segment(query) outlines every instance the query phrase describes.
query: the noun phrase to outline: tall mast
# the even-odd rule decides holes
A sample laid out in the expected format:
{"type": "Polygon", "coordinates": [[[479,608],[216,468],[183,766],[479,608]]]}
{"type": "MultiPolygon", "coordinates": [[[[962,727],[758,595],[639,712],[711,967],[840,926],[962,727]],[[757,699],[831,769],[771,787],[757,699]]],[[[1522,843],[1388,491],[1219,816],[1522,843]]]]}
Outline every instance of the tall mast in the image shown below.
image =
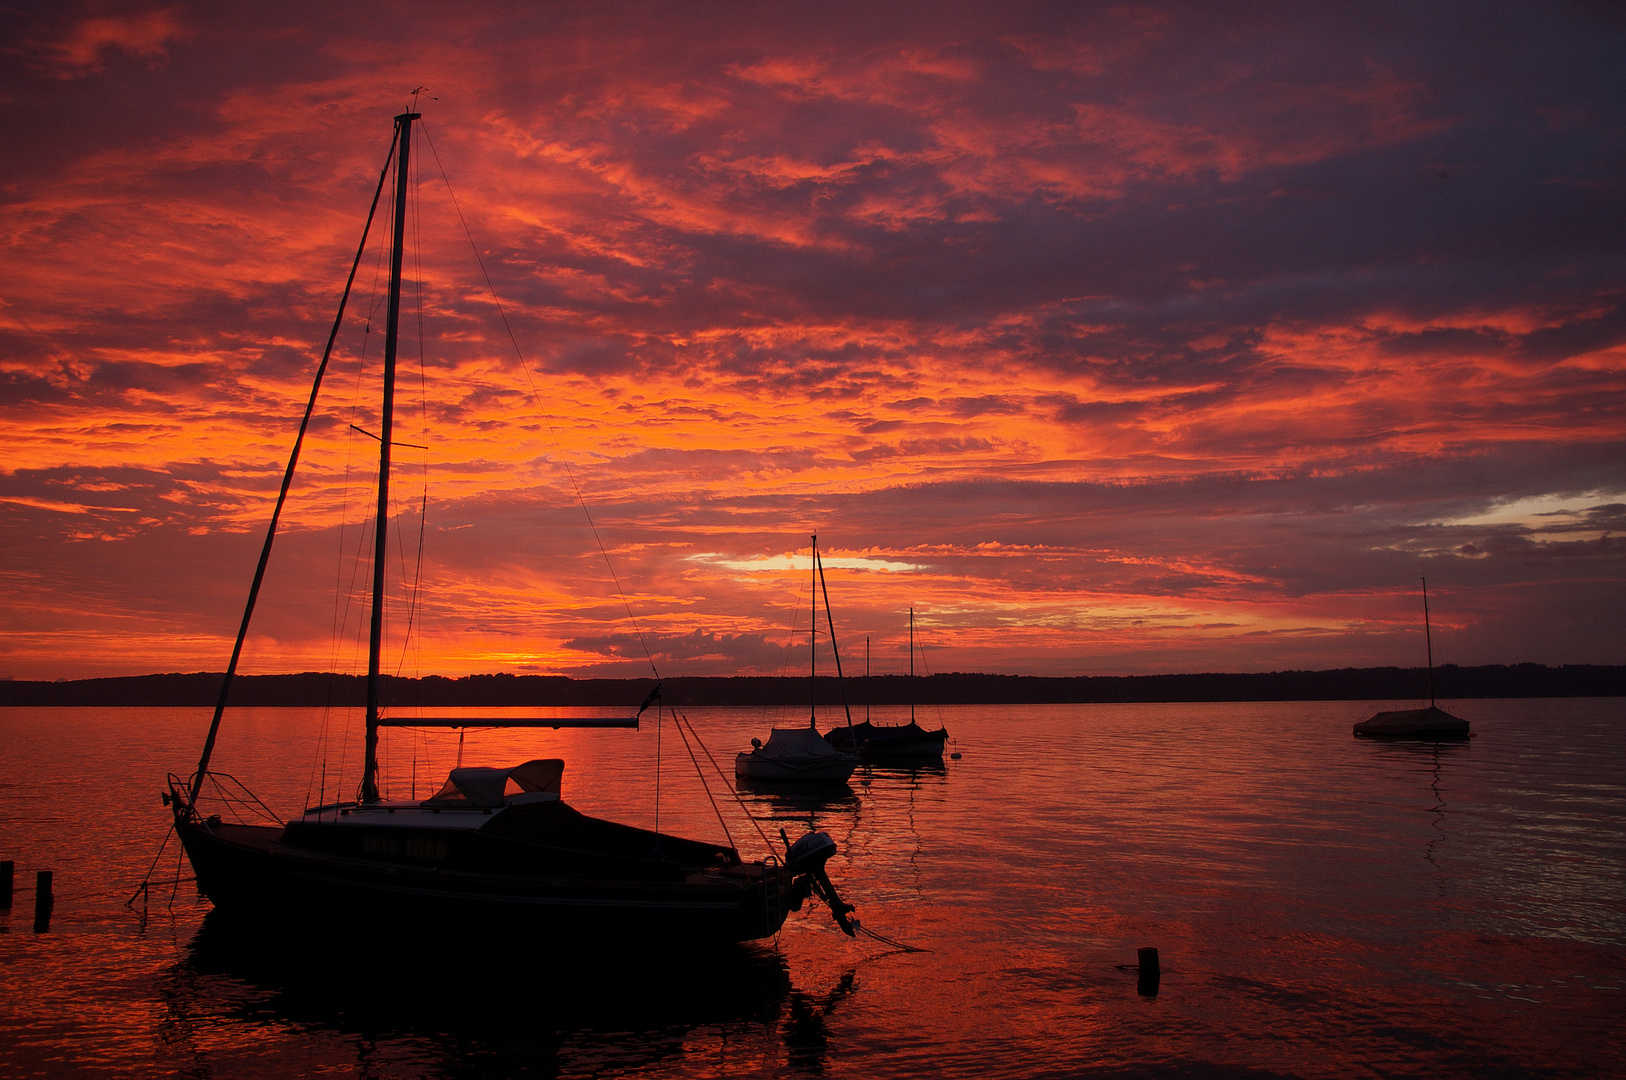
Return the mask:
{"type": "Polygon", "coordinates": [[[810,727],[816,729],[816,639],[818,582],[817,559],[817,539],[815,533],[811,537],[812,558],[811,564],[812,588],[811,586],[812,608],[810,614],[810,727]]]}
{"type": "Polygon", "coordinates": [[[1436,706],[1434,683],[1432,671],[1432,657],[1431,634],[1426,586],[1426,576],[1422,576],[1423,599],[1425,614],[1425,636],[1427,651],[1431,708],[1436,706]]]}
{"type": "Polygon", "coordinates": [[[412,122],[420,118],[420,113],[406,113],[395,117],[398,133],[395,204],[385,341],[380,443],[380,458],[376,515],[366,712],[364,773],[358,800],[375,803],[379,797],[376,779],[379,714],[380,664],[383,628],[383,607],[389,509],[389,482],[392,439],[393,407],[400,308],[400,298],[412,122]]]}
{"type": "Polygon", "coordinates": [[[915,724],[916,688],[914,661],[914,614],[911,606],[909,610],[909,663],[910,685],[910,723],[915,724]]]}

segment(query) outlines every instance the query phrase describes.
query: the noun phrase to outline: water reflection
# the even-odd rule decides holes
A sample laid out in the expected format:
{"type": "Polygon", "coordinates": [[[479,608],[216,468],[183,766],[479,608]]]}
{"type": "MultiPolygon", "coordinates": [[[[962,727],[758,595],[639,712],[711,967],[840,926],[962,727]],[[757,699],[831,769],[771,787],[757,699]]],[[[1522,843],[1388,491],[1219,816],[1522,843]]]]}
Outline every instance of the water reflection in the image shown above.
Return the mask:
{"type": "Polygon", "coordinates": [[[920,797],[932,789],[939,798],[947,792],[949,770],[941,760],[907,764],[866,766],[861,777],[866,801],[862,835],[856,832],[848,841],[863,850],[854,853],[876,871],[885,885],[876,893],[889,899],[919,901],[926,892],[920,864],[923,842],[917,816],[920,797]]]}
{"type": "MultiPolygon", "coordinates": [[[[754,945],[657,954],[559,948],[516,949],[510,944],[446,938],[384,943],[335,935],[317,940],[279,938],[211,911],[183,955],[158,981],[164,1008],[161,1037],[180,1072],[200,1075],[255,1047],[284,1043],[290,1034],[331,1064],[353,1064],[366,1073],[495,1075],[621,1072],[685,1054],[691,1033],[716,1028],[775,1043],[785,999],[793,991],[785,959],[774,950],[754,945]]],[[[823,1044],[798,1020],[793,1016],[784,1033],[786,1053],[822,1060],[823,1044]]],[[[812,1010],[820,1016],[829,1009],[826,1001],[812,1010]]]]}
{"type": "Polygon", "coordinates": [[[947,766],[942,760],[928,761],[905,764],[877,764],[864,766],[862,774],[866,780],[883,779],[901,779],[916,783],[924,778],[935,777],[945,777],[949,771],[947,766]]]}
{"type": "Polygon", "coordinates": [[[734,789],[742,795],[754,796],[757,802],[773,811],[785,811],[793,813],[808,813],[829,808],[850,807],[857,803],[857,795],[848,784],[817,784],[770,780],[753,780],[736,776],[734,789]]]}
{"type": "Polygon", "coordinates": [[[856,969],[848,969],[831,990],[819,995],[812,995],[799,990],[791,990],[784,1034],[789,1064],[799,1070],[816,1073],[822,1073],[830,1046],[830,1036],[825,1020],[836,1006],[852,993],[856,975],[856,969]]]}
{"type": "Polygon", "coordinates": [[[1429,803],[1425,810],[1430,816],[1430,837],[1424,848],[1423,858],[1435,871],[1435,887],[1438,894],[1444,897],[1446,890],[1445,874],[1437,858],[1437,848],[1451,838],[1446,828],[1448,807],[1442,785],[1446,763],[1458,755],[1467,754],[1472,744],[1465,740],[1455,741],[1421,740],[1413,741],[1392,740],[1373,746],[1379,761],[1395,763],[1408,772],[1423,772],[1428,776],[1429,803]]]}

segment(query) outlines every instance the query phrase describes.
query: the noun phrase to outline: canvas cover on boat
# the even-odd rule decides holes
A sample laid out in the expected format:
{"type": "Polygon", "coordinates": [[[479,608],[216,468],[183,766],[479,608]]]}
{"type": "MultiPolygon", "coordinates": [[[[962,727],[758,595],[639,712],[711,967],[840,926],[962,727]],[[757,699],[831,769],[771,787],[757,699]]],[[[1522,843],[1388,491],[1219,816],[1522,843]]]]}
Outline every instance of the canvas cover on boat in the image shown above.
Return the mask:
{"type": "Polygon", "coordinates": [[[789,765],[804,765],[838,756],[837,752],[814,728],[772,728],[769,740],[757,753],[764,758],[789,765]]]}
{"type": "Polygon", "coordinates": [[[1379,712],[1369,719],[1354,725],[1353,731],[1357,736],[1412,735],[1469,736],[1470,726],[1468,722],[1432,705],[1425,708],[1379,712]]]}
{"type": "Polygon", "coordinates": [[[453,769],[440,790],[426,803],[454,803],[476,806],[502,806],[507,797],[528,792],[560,794],[564,763],[562,759],[534,759],[509,768],[471,767],[453,769]]]}

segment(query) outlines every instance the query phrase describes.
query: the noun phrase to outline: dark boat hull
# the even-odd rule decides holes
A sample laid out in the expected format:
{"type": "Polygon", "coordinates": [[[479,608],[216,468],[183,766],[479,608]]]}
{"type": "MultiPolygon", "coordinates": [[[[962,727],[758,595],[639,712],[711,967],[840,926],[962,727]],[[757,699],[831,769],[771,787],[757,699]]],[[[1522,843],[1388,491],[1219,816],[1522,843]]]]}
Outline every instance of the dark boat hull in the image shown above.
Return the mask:
{"type": "Polygon", "coordinates": [[[789,909],[791,880],[777,865],[746,864],[685,873],[668,880],[596,877],[581,873],[452,869],[413,859],[358,857],[289,844],[282,828],[199,821],[177,814],[176,829],[194,868],[200,890],[222,911],[253,916],[290,929],[308,922],[347,922],[364,929],[387,926],[412,927],[416,933],[446,931],[540,945],[586,935],[599,941],[704,943],[754,940],[777,933],[789,909]]]}
{"type": "Polygon", "coordinates": [[[847,727],[835,727],[823,737],[837,749],[858,753],[863,760],[873,763],[901,763],[941,760],[947,737],[946,727],[930,732],[914,723],[898,726],[879,726],[865,722],[847,727]]]}
{"type": "Polygon", "coordinates": [[[1353,732],[1356,737],[1373,738],[1443,740],[1468,739],[1471,734],[1468,722],[1432,705],[1421,709],[1381,712],[1366,720],[1354,725],[1353,732]]]}

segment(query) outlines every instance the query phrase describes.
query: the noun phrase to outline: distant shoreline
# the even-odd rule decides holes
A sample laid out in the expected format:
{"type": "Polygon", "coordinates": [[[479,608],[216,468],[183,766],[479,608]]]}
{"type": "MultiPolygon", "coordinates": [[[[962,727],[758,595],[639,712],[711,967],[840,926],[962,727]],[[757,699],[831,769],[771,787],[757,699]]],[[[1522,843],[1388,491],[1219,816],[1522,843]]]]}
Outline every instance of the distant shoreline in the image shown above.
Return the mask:
{"type": "MultiPolygon", "coordinates": [[[[846,698],[853,705],[1045,704],[1335,700],[1427,700],[1429,688],[1427,669],[1385,667],[1315,671],[1059,677],[948,673],[919,677],[890,675],[846,679],[846,698]]],[[[568,677],[496,674],[450,678],[430,676],[419,679],[384,677],[383,698],[391,706],[638,706],[655,683],[652,679],[577,679],[568,677]]],[[[0,706],[214,706],[218,697],[223,673],[150,675],[65,681],[0,680],[0,706]]],[[[1626,696],[1626,665],[1444,665],[1434,670],[1434,694],[1440,699],[1626,696]]],[[[674,677],[663,680],[665,703],[675,705],[798,706],[811,700],[806,677],[674,677]]],[[[360,675],[306,674],[238,676],[228,704],[240,706],[356,706],[364,703],[364,680],[360,675]]],[[[843,694],[837,679],[820,677],[815,690],[818,705],[840,706],[843,694]]]]}

